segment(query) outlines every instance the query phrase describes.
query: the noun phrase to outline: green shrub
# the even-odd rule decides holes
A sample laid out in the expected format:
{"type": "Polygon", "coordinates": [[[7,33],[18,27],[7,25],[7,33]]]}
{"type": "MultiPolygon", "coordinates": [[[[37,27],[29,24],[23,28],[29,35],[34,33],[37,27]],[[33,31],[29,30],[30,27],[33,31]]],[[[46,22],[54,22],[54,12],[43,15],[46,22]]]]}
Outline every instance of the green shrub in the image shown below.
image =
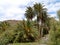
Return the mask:
{"type": "Polygon", "coordinates": [[[9,42],[10,41],[12,40],[14,35],[16,35],[12,32],[14,31],[7,31],[3,32],[0,36],[0,45],[7,45],[9,42]]]}
{"type": "Polygon", "coordinates": [[[50,30],[50,34],[49,37],[50,35],[48,45],[60,45],[60,28],[59,30],[55,30],[54,32],[54,30],[50,30]]]}
{"type": "Polygon", "coordinates": [[[19,42],[28,42],[35,41],[39,34],[37,28],[33,26],[33,24],[31,22],[27,21],[23,21],[22,23],[18,24],[18,26],[16,30],[17,34],[15,39],[14,42],[14,43],[19,42]]]}

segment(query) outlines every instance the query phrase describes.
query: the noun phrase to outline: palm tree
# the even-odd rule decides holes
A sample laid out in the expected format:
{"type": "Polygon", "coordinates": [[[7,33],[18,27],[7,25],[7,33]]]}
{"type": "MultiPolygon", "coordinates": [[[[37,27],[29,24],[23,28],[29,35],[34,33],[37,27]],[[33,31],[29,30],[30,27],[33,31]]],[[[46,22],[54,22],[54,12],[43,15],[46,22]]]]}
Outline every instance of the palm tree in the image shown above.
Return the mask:
{"type": "Polygon", "coordinates": [[[46,22],[47,18],[47,15],[46,8],[42,8],[45,7],[41,5],[43,4],[37,3],[32,6],[34,7],[27,7],[26,14],[25,12],[25,16],[28,20],[32,20],[33,18],[33,17],[37,16],[37,26],[40,33],[40,36],[42,36],[43,26],[46,24],[47,20],[46,22]]]}
{"type": "MultiPolygon", "coordinates": [[[[42,33],[43,31],[44,33],[44,28],[46,32],[45,32],[47,35],[50,28],[49,25],[50,27],[49,22],[49,18],[47,14],[47,10],[45,9],[44,8],[42,15],[42,25],[41,23],[42,27],[42,33]]],[[[43,33],[42,34],[43,37],[43,33]]]]}
{"type": "Polygon", "coordinates": [[[18,26],[16,30],[14,30],[18,32],[16,33],[18,33],[14,41],[15,42],[17,42],[19,40],[23,42],[23,41],[35,41],[35,38],[33,33],[32,32],[33,27],[32,26],[29,20],[25,21],[24,19],[21,23],[20,21],[20,25],[19,23],[18,26]],[[29,40],[27,40],[27,39],[28,39],[29,40]]]}
{"type": "Polygon", "coordinates": [[[35,15],[37,15],[37,19],[38,29],[40,33],[40,36],[42,36],[43,27],[45,22],[47,18],[47,14],[46,9],[43,8],[42,4],[38,3],[36,3],[35,5],[34,3],[34,7],[33,5],[34,9],[35,15]],[[41,27],[41,28],[40,29],[40,27],[41,27]]]}
{"type": "Polygon", "coordinates": [[[34,16],[34,12],[32,8],[32,7],[29,6],[29,8],[28,6],[26,12],[25,10],[26,14],[25,12],[25,16],[28,20],[32,20],[34,16]]]}

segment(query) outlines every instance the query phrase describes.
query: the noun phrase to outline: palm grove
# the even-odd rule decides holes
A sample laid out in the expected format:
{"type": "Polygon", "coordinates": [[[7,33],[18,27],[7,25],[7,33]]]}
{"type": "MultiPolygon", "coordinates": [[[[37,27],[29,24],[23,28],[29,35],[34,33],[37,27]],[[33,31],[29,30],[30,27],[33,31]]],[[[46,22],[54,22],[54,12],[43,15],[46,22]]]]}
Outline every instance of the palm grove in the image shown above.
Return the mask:
{"type": "Polygon", "coordinates": [[[36,5],[35,3],[33,7],[28,6],[30,7],[27,7],[26,13],[25,14],[25,18],[26,16],[27,20],[32,21],[32,20],[36,15],[37,19],[36,19],[38,30],[40,33],[40,37],[44,36],[43,35],[43,28],[48,28],[48,24],[47,26],[48,22],[48,20],[47,9],[43,7],[45,6],[41,6],[43,5],[39,3],[40,4],[36,3],[36,5]]]}
{"type": "MultiPolygon", "coordinates": [[[[10,43],[20,43],[20,42],[34,42],[42,38],[42,37],[44,37],[44,35],[49,33],[49,31],[51,29],[51,25],[54,26],[50,23],[51,22],[51,19],[53,20],[53,18],[50,18],[48,17],[47,9],[46,8],[44,8],[44,6],[41,3],[35,3],[32,7],[30,6],[27,7],[27,9],[26,9],[25,14],[24,14],[27,20],[23,20],[18,23],[17,23],[17,25],[15,25],[15,27],[14,27],[15,29],[11,28],[11,25],[8,22],[2,22],[2,23],[0,23],[0,45],[5,45],[10,43]],[[36,17],[36,19],[34,19],[36,17]],[[2,29],[3,31],[1,31],[2,29]],[[34,20],[33,19],[34,19],[34,20]],[[3,25],[2,24],[3,24],[3,25]]],[[[58,17],[60,15],[58,11],[58,17]]],[[[60,18],[60,17],[59,17],[60,18]]],[[[54,20],[55,20],[55,19],[54,20]]],[[[54,29],[53,29],[54,30],[54,29]]],[[[55,29],[56,30],[56,29],[55,29]]]]}

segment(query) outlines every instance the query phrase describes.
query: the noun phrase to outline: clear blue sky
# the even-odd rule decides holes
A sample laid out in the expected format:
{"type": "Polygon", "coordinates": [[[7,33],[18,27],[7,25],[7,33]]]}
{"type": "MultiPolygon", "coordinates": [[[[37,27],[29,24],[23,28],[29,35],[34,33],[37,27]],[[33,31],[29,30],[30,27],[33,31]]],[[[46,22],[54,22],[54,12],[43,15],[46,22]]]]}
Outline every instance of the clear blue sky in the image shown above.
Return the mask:
{"type": "Polygon", "coordinates": [[[59,11],[60,7],[60,0],[0,0],[0,21],[7,20],[12,20],[17,19],[15,20],[20,20],[24,18],[24,14],[27,6],[32,6],[35,2],[44,3],[45,6],[48,10],[48,14],[52,17],[56,17],[56,13],[58,9],[59,11]]]}

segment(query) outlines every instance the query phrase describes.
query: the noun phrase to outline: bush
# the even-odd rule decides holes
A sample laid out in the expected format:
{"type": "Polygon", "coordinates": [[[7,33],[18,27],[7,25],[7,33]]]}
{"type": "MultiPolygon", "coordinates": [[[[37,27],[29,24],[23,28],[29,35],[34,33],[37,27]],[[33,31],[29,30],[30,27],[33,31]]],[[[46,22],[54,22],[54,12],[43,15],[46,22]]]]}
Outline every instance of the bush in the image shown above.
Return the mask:
{"type": "Polygon", "coordinates": [[[34,26],[31,22],[27,21],[25,21],[21,22],[19,25],[18,23],[17,29],[13,30],[5,30],[0,36],[0,45],[7,45],[9,43],[16,43],[19,42],[17,43],[22,42],[35,42],[33,41],[37,40],[37,38],[39,34],[39,33],[36,27],[34,27],[34,26]]]}
{"type": "Polygon", "coordinates": [[[50,35],[48,45],[60,45],[60,28],[59,30],[55,30],[54,32],[54,30],[50,30],[50,34],[49,37],[50,35]]]}
{"type": "Polygon", "coordinates": [[[0,45],[7,45],[9,42],[10,41],[12,40],[14,35],[16,34],[12,33],[14,31],[6,31],[2,33],[0,37],[0,45]]]}
{"type": "Polygon", "coordinates": [[[37,28],[34,27],[31,22],[27,21],[23,21],[22,23],[18,24],[18,26],[16,30],[17,34],[15,39],[14,42],[14,43],[19,42],[28,42],[35,41],[38,36],[39,33],[38,32],[37,28]]]}

